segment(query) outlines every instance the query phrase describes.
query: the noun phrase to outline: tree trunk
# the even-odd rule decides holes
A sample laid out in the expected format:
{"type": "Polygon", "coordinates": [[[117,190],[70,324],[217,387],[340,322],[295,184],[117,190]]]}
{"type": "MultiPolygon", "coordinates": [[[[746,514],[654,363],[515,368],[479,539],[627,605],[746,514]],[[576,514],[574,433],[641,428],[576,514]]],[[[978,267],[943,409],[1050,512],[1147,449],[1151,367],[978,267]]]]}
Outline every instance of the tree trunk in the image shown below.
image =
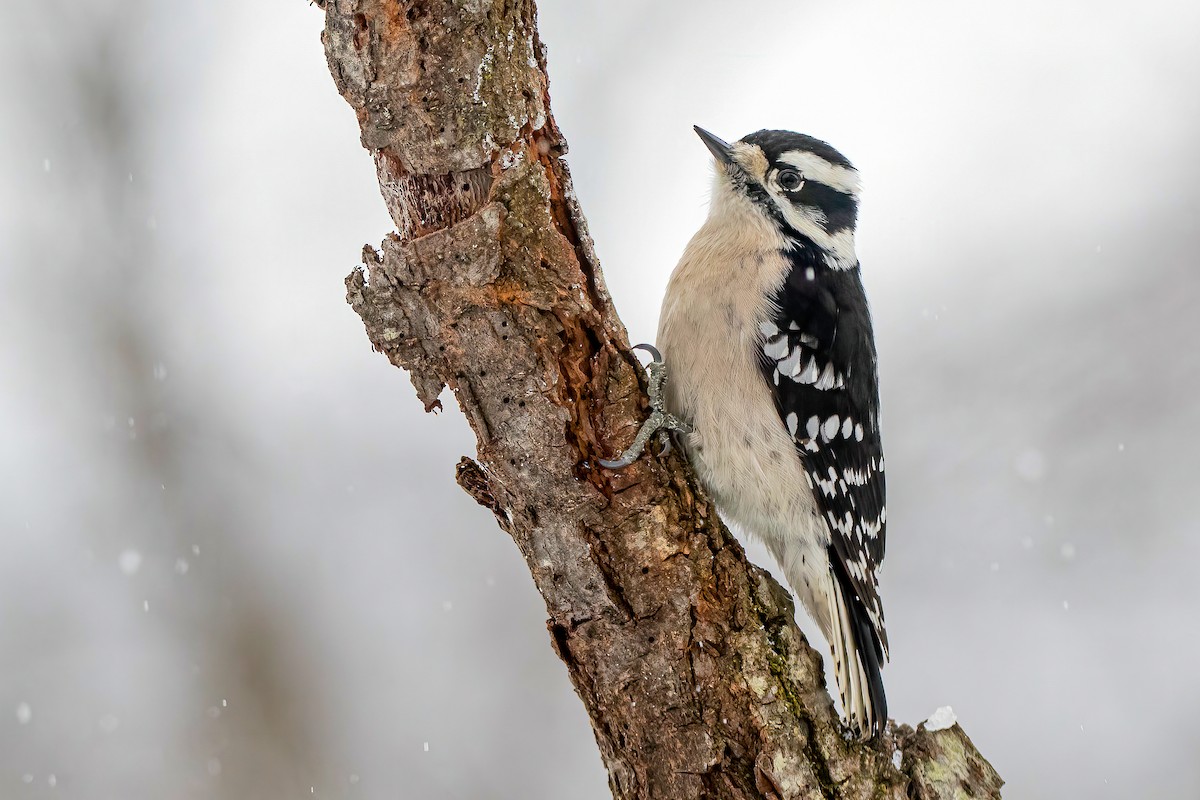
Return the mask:
{"type": "Polygon", "coordinates": [[[877,742],[847,740],[825,686],[821,662],[794,623],[792,600],[768,574],[747,561],[680,456],[646,456],[622,472],[607,472],[595,463],[626,446],[646,412],[642,372],[607,293],[565,161],[566,144],[550,113],[545,60],[533,0],[327,0],[323,41],[335,85],[357,114],[364,146],[375,158],[382,195],[397,227],[347,280],[349,302],[364,321],[371,344],[408,372],[426,409],[438,408],[440,390],[449,385],[478,438],[478,459],[459,462],[457,481],[498,519],[520,549],[547,607],[550,639],[588,711],[615,798],[999,798],[1000,779],[957,726],[936,733],[901,726],[877,742]]]}

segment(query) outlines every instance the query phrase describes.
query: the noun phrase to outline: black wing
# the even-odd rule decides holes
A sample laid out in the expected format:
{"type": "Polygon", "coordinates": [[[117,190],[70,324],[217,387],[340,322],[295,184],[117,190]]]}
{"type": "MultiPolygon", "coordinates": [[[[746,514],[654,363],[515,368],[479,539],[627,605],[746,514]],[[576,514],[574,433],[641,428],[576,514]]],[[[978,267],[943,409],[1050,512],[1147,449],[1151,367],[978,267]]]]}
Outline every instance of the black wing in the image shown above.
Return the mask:
{"type": "Polygon", "coordinates": [[[771,322],[762,327],[762,371],[775,396],[780,416],[793,436],[820,509],[824,512],[831,536],[830,555],[836,577],[843,584],[862,639],[870,639],[878,661],[886,657],[887,642],[882,605],[877,590],[876,569],[884,557],[886,523],[884,461],[879,431],[877,365],[871,323],[858,270],[830,270],[803,249],[787,253],[793,268],[775,296],[771,322]],[[875,636],[862,636],[867,619],[875,636]]]}

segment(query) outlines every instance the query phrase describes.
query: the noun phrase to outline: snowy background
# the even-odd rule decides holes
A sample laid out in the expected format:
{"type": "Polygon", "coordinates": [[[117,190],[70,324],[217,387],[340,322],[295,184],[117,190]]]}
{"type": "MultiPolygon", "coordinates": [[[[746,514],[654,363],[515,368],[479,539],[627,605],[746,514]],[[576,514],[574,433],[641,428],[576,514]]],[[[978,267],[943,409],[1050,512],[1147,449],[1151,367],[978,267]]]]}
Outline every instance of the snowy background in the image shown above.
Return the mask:
{"type": "MultiPolygon", "coordinates": [[[[96,798],[606,798],[606,782],[585,714],[548,644],[543,609],[514,546],[453,482],[453,465],[474,443],[458,413],[424,416],[406,377],[372,352],[341,285],[362,248],[391,230],[350,110],[335,92],[318,39],[323,15],[302,0],[190,4],[125,0],[10,2],[0,29],[0,561],[0,796],[96,798]]],[[[762,127],[788,127],[828,139],[858,164],[868,185],[859,243],[880,337],[891,546],[883,580],[894,660],[885,673],[893,715],[914,724],[948,703],[1018,798],[1200,797],[1196,484],[1200,381],[1200,59],[1195,50],[1200,4],[1167,0],[918,4],[744,1],[733,18],[724,2],[540,1],[556,115],[571,144],[570,162],[613,294],[635,341],[653,340],[660,297],[675,259],[703,216],[710,167],[693,122],[731,139],[762,127]]]]}

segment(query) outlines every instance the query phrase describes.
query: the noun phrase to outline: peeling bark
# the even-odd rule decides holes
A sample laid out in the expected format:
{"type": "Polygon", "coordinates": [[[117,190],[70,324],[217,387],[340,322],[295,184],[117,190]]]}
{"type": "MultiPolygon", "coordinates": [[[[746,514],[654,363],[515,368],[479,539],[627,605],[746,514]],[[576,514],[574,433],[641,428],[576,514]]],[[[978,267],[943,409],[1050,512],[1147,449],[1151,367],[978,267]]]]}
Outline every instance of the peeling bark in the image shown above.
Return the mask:
{"type": "Polygon", "coordinates": [[[767,573],[749,563],[678,455],[645,457],[621,473],[605,472],[595,462],[626,445],[646,412],[642,373],[607,293],[563,155],[567,146],[550,113],[545,61],[532,0],[327,0],[323,41],[335,85],[358,115],[363,145],[375,158],[381,191],[396,228],[347,280],[349,302],[362,318],[373,347],[409,373],[426,410],[437,409],[442,388],[450,387],[478,438],[477,457],[459,462],[457,480],[512,535],[547,606],[549,638],[586,706],[615,798],[998,798],[1000,779],[958,728],[932,734],[903,727],[870,744],[847,739],[825,687],[820,658],[795,626],[791,599],[767,573]],[[892,764],[896,746],[903,748],[899,769],[892,764]]]}

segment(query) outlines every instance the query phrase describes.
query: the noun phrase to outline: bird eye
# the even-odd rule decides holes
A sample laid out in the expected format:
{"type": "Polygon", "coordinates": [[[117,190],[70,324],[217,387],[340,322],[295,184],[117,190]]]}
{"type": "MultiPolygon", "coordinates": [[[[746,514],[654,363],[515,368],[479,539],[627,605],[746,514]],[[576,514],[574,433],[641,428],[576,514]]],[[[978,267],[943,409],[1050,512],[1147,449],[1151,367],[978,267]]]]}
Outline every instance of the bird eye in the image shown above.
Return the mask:
{"type": "Polygon", "coordinates": [[[786,191],[795,191],[802,187],[805,182],[797,171],[790,169],[786,169],[779,172],[777,179],[780,186],[786,191]]]}

